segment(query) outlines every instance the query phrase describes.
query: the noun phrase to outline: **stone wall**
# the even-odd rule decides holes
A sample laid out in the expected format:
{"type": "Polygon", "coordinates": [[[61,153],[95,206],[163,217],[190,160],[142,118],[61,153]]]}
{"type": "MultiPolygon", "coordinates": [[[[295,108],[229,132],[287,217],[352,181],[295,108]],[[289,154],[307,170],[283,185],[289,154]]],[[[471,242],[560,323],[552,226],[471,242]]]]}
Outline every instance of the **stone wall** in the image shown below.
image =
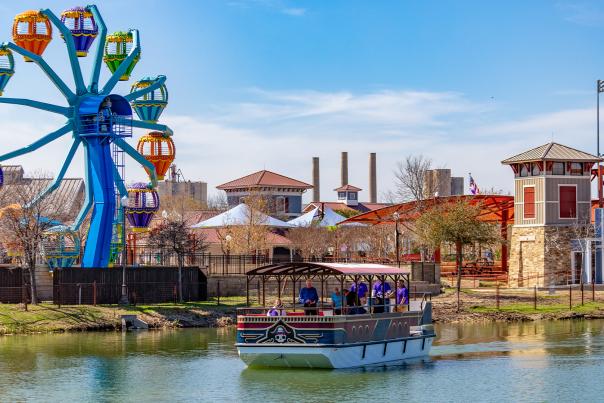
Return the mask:
{"type": "Polygon", "coordinates": [[[513,226],[511,230],[511,241],[509,263],[509,287],[519,287],[548,286],[554,284],[566,284],[570,270],[570,240],[574,238],[572,227],[543,226],[525,227],[513,226]]]}

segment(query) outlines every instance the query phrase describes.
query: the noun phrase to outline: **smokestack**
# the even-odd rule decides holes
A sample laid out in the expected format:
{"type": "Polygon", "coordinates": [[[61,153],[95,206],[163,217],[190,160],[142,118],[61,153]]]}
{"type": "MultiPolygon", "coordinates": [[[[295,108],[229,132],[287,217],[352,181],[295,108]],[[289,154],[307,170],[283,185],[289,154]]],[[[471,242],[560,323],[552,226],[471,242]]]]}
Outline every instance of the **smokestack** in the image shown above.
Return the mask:
{"type": "Polygon", "coordinates": [[[313,191],[313,195],[312,202],[320,202],[320,176],[319,157],[312,157],[312,177],[313,191]]]}
{"type": "Polygon", "coordinates": [[[369,158],[369,185],[370,199],[370,203],[377,203],[377,187],[376,164],[376,153],[370,153],[369,158]]]}
{"type": "Polygon", "coordinates": [[[347,152],[342,152],[341,155],[341,186],[344,186],[348,184],[348,156],[347,152]]]}

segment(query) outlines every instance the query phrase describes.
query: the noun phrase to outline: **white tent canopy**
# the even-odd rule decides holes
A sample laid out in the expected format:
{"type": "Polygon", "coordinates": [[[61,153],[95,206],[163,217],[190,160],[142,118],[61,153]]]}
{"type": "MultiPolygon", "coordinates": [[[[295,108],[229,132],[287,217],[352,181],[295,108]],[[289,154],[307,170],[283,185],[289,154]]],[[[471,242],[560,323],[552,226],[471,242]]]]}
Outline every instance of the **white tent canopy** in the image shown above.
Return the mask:
{"type": "Polygon", "coordinates": [[[331,209],[332,208],[324,207],[323,217],[321,217],[321,213],[319,207],[315,207],[315,208],[306,213],[301,216],[291,220],[287,223],[293,226],[300,227],[308,227],[312,225],[313,221],[318,221],[318,226],[323,227],[327,227],[334,226],[341,222],[345,220],[345,218],[331,209]]]}
{"type": "Polygon", "coordinates": [[[288,228],[293,226],[289,223],[285,222],[269,216],[263,213],[256,211],[251,213],[248,205],[242,203],[229,210],[192,226],[192,228],[218,228],[228,226],[241,226],[249,224],[250,218],[253,213],[256,225],[260,225],[277,228],[288,228]]]}

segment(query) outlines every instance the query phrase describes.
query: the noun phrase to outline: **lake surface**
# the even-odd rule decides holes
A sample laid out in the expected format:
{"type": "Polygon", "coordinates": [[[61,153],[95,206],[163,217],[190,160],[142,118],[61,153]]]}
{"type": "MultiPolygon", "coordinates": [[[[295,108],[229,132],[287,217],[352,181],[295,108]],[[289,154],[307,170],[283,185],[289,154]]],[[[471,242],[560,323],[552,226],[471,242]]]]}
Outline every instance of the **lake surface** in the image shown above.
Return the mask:
{"type": "Polygon", "coordinates": [[[269,370],[247,369],[236,355],[233,329],[196,329],[126,333],[82,333],[0,337],[0,401],[22,401],[26,400],[71,402],[92,401],[290,401],[303,402],[326,401],[380,401],[384,400],[443,401],[604,401],[604,321],[558,321],[517,324],[474,324],[437,326],[438,337],[429,359],[396,367],[347,370],[269,370]]]}

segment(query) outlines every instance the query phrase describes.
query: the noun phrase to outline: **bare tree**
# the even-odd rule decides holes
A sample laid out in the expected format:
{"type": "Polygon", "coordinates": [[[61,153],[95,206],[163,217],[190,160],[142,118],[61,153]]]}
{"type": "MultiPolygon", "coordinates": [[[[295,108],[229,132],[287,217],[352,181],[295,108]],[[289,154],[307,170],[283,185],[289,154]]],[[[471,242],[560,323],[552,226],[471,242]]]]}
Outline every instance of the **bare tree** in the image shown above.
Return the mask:
{"type": "Polygon", "coordinates": [[[248,208],[242,222],[232,226],[230,230],[232,249],[234,252],[244,254],[258,254],[267,249],[267,240],[269,233],[269,229],[266,223],[268,208],[267,198],[260,194],[253,193],[245,197],[245,203],[248,208]]]}
{"type": "Polygon", "coordinates": [[[222,211],[226,211],[228,208],[228,200],[225,192],[221,192],[221,193],[210,196],[207,201],[207,206],[206,206],[208,210],[222,211]]]}
{"type": "Polygon", "coordinates": [[[406,202],[407,201],[415,201],[419,203],[428,197],[432,197],[437,186],[428,176],[428,172],[431,168],[432,160],[422,155],[417,156],[409,156],[403,161],[399,161],[394,172],[396,180],[394,195],[398,201],[406,202]]]}
{"type": "Polygon", "coordinates": [[[148,241],[149,245],[160,250],[165,250],[176,255],[178,268],[178,285],[179,301],[183,303],[182,274],[182,269],[184,265],[185,256],[196,251],[204,251],[207,247],[204,237],[198,234],[194,237],[189,230],[189,224],[187,224],[182,215],[173,214],[166,217],[165,221],[151,231],[148,241]]]}
{"type": "Polygon", "coordinates": [[[297,249],[304,259],[308,260],[321,258],[327,251],[327,229],[314,225],[306,227],[298,227],[288,230],[287,237],[292,243],[294,247],[297,249]]]}
{"type": "Polygon", "coordinates": [[[36,197],[48,182],[48,176],[41,174],[37,174],[14,184],[6,185],[0,192],[0,203],[3,207],[0,217],[0,239],[3,244],[12,245],[23,255],[22,267],[25,275],[29,280],[31,295],[31,300],[34,305],[38,303],[35,269],[40,253],[40,245],[47,230],[56,225],[61,220],[65,219],[61,211],[62,206],[56,205],[51,197],[43,198],[33,203],[36,197]]]}

